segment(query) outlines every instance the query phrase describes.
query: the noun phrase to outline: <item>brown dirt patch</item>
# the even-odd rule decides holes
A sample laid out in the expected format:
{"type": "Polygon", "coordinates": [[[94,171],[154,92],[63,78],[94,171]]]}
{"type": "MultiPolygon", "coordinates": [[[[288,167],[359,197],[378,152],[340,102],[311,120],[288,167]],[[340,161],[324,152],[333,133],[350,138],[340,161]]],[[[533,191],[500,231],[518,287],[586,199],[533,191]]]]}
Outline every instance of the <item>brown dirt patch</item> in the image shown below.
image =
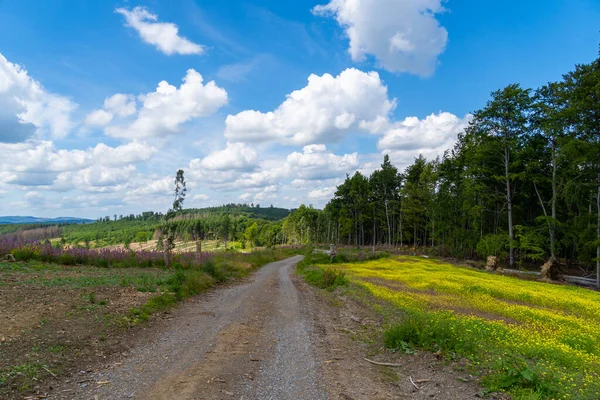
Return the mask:
{"type": "MultiPolygon", "coordinates": [[[[47,391],[57,379],[122,349],[120,339],[128,329],[125,318],[130,308],[142,306],[154,293],[142,293],[131,287],[95,287],[85,288],[51,287],[35,284],[19,284],[19,278],[27,279],[60,275],[59,271],[42,271],[38,274],[4,274],[0,279],[10,277],[2,282],[0,290],[0,398],[20,398],[20,394],[47,391]]],[[[74,271],[64,270],[64,276],[82,275],[74,271]]]]}

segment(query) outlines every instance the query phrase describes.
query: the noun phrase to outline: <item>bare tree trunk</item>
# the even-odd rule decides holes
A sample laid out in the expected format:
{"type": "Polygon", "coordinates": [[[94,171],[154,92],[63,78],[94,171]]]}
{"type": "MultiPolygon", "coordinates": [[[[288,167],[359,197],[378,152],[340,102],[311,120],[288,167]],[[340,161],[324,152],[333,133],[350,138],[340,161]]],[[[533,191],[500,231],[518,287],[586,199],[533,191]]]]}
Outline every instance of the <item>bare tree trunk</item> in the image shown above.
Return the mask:
{"type": "Polygon", "coordinates": [[[508,147],[505,147],[504,152],[505,175],[506,183],[508,214],[508,225],[510,245],[509,250],[509,266],[512,267],[514,266],[514,237],[513,226],[512,203],[512,197],[510,181],[509,174],[509,169],[510,155],[508,147]]]}
{"type": "Polygon", "coordinates": [[[597,207],[597,215],[598,219],[597,228],[597,237],[598,241],[597,250],[596,269],[597,267],[596,276],[596,281],[597,279],[596,285],[599,290],[600,288],[600,171],[598,174],[598,184],[597,207]]]}
{"type": "Polygon", "coordinates": [[[402,214],[400,211],[399,221],[400,239],[400,246],[403,247],[403,237],[402,220],[402,214]]]}
{"type": "Polygon", "coordinates": [[[373,207],[373,228],[372,247],[372,251],[373,257],[375,254],[375,247],[376,235],[376,231],[375,212],[375,207],[373,207]]]}
{"type": "Polygon", "coordinates": [[[414,248],[416,248],[416,223],[414,226],[413,238],[414,248]]]}
{"type": "Polygon", "coordinates": [[[388,243],[389,246],[391,246],[391,235],[390,224],[388,208],[389,203],[387,199],[385,201],[385,208],[387,224],[388,243]]]}
{"type": "Polygon", "coordinates": [[[431,234],[432,242],[432,248],[436,247],[435,246],[435,219],[432,219],[432,236],[431,234]]]}
{"type": "Polygon", "coordinates": [[[556,203],[557,201],[556,184],[557,166],[554,139],[552,142],[552,153],[553,157],[552,162],[552,202],[551,206],[552,220],[552,227],[550,233],[550,238],[551,258],[556,261],[556,250],[555,246],[556,238],[556,203]]]}

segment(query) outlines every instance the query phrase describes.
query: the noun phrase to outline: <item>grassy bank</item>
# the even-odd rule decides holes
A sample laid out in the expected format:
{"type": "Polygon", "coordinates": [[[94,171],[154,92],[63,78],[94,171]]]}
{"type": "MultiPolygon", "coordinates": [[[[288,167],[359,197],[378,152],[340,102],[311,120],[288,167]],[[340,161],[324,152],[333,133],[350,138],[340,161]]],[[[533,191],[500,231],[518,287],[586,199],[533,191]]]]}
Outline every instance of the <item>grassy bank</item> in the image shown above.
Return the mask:
{"type": "MultiPolygon", "coordinates": [[[[388,322],[383,338],[385,345],[394,350],[419,349],[440,353],[450,359],[465,361],[473,372],[481,376],[481,382],[487,391],[505,391],[517,399],[596,399],[600,398],[600,301],[600,293],[576,287],[521,280],[416,257],[398,257],[364,262],[337,263],[334,267],[362,291],[366,291],[375,299],[391,306],[394,311],[385,315],[388,322]]],[[[325,271],[332,267],[327,259],[325,264],[315,267],[325,271]]],[[[305,270],[315,268],[304,266],[305,270]]]]}

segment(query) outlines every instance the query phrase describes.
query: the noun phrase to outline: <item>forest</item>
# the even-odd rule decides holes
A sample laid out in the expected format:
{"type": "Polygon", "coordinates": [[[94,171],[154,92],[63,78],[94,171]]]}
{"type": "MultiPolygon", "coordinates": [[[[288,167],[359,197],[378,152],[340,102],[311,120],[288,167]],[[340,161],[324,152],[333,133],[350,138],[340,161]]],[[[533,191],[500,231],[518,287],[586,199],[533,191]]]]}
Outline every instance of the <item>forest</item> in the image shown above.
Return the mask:
{"type": "MultiPolygon", "coordinates": [[[[282,221],[291,211],[271,206],[263,208],[258,204],[233,204],[199,209],[193,208],[180,210],[168,223],[170,229],[172,229],[177,239],[185,241],[201,239],[210,240],[246,242],[252,246],[267,246],[285,243],[282,231],[282,221]]],[[[84,224],[75,223],[53,224],[22,224],[0,225],[0,234],[4,239],[13,238],[25,241],[38,241],[48,239],[59,239],[61,243],[90,248],[100,248],[112,245],[123,244],[127,246],[133,242],[143,242],[159,238],[165,222],[165,214],[158,212],[149,211],[138,214],[105,216],[98,218],[96,222],[84,224]]]]}
{"type": "Polygon", "coordinates": [[[436,159],[427,160],[421,154],[402,172],[385,155],[382,165],[369,176],[359,173],[348,175],[322,211],[303,206],[291,214],[283,224],[283,232],[292,243],[337,243],[363,246],[372,244],[394,246],[428,247],[439,254],[461,258],[483,258],[493,254],[510,266],[540,263],[547,260],[559,261],[592,271],[595,263],[600,278],[600,58],[589,64],[578,65],[559,80],[531,90],[514,83],[493,92],[484,107],[474,112],[468,127],[459,135],[455,146],[436,159]]]}

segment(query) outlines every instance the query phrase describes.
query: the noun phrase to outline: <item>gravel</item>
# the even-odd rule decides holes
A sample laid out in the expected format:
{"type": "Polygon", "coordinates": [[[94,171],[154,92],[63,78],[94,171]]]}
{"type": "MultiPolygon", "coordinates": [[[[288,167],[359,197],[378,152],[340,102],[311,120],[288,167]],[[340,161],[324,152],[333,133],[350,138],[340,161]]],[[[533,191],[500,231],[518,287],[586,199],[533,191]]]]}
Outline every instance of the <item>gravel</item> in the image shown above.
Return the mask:
{"type": "Polygon", "coordinates": [[[70,378],[72,383],[59,387],[54,398],[85,399],[235,399],[326,399],[320,375],[321,362],[317,360],[311,337],[313,322],[301,303],[301,297],[290,276],[301,255],[284,260],[266,265],[240,283],[218,288],[185,303],[173,311],[169,319],[158,322],[147,329],[146,336],[125,356],[114,360],[84,377],[86,384],[77,384],[79,377],[70,378]]]}

